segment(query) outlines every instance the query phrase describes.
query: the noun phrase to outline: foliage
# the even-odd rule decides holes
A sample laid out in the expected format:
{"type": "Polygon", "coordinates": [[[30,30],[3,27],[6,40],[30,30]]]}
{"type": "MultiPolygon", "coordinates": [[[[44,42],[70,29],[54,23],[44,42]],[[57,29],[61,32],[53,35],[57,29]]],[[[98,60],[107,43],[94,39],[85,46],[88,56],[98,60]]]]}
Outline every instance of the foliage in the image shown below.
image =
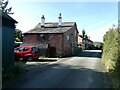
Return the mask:
{"type": "Polygon", "coordinates": [[[81,36],[80,34],[79,36],[83,38],[82,34],[81,36]]]}
{"type": "Polygon", "coordinates": [[[85,37],[85,33],[86,33],[84,29],[83,28],[82,33],[83,39],[85,37]]]}
{"type": "Polygon", "coordinates": [[[86,33],[84,29],[82,31],[82,35],[79,35],[80,37],[88,39],[88,35],[86,33]]]}
{"type": "Polygon", "coordinates": [[[3,70],[2,73],[2,82],[3,80],[2,84],[3,82],[3,86],[4,88],[6,84],[12,80],[13,80],[19,76],[22,72],[22,68],[18,65],[14,65],[16,66],[13,66],[3,70]]]}
{"type": "Polygon", "coordinates": [[[15,41],[18,42],[22,42],[23,40],[22,31],[18,29],[16,29],[15,32],[15,41]]]}
{"type": "Polygon", "coordinates": [[[102,59],[109,73],[111,81],[111,85],[112,87],[117,89],[120,88],[120,69],[119,71],[120,67],[120,45],[119,47],[120,43],[120,29],[118,28],[114,29],[111,29],[107,32],[106,33],[104,36],[104,41],[103,52],[102,59]]]}
{"type": "Polygon", "coordinates": [[[13,14],[15,13],[11,12],[12,8],[13,7],[11,7],[7,9],[7,6],[9,2],[8,1],[8,0],[7,1],[3,0],[0,2],[0,10],[1,10],[7,14],[13,14]]]}
{"type": "Polygon", "coordinates": [[[94,49],[100,50],[103,49],[103,43],[101,42],[94,42],[94,49]]]}
{"type": "Polygon", "coordinates": [[[85,38],[88,39],[88,37],[89,36],[85,35],[85,38]]]}

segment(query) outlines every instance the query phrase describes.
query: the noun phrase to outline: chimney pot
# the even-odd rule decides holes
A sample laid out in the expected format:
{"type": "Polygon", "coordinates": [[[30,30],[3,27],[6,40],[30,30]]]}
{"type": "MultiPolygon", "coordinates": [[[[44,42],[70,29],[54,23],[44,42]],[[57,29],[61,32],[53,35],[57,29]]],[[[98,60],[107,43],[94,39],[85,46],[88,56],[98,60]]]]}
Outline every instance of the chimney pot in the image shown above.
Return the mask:
{"type": "Polygon", "coordinates": [[[58,18],[59,22],[58,23],[58,27],[62,27],[62,20],[61,13],[60,13],[58,18]]]}
{"type": "Polygon", "coordinates": [[[41,27],[44,27],[45,25],[45,19],[44,15],[42,15],[41,20],[41,27]]]}

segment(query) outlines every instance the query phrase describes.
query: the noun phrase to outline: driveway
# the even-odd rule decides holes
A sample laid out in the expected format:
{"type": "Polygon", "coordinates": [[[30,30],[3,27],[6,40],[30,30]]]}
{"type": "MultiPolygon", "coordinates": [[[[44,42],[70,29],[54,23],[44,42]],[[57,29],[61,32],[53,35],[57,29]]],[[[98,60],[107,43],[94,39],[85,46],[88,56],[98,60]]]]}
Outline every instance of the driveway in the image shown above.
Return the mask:
{"type": "Polygon", "coordinates": [[[32,68],[32,69],[25,73],[18,79],[12,83],[9,87],[14,88],[108,88],[108,81],[106,71],[103,64],[102,65],[101,57],[100,59],[101,52],[96,50],[97,51],[88,50],[83,53],[77,56],[65,58],[63,58],[55,62],[51,62],[47,63],[43,66],[40,65],[42,64],[37,64],[36,67],[32,68]]]}

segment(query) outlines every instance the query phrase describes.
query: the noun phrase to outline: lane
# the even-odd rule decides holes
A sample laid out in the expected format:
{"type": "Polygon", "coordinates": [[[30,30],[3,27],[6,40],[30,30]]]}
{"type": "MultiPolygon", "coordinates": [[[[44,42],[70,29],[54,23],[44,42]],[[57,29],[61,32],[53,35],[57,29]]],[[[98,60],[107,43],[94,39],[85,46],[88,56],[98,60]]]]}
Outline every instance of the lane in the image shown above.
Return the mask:
{"type": "Polygon", "coordinates": [[[84,54],[84,57],[77,56],[75,57],[64,58],[58,61],[59,62],[54,62],[50,63],[47,65],[43,67],[39,67],[39,66],[31,71],[30,71],[26,73],[20,78],[16,81],[18,82],[16,83],[10,87],[23,88],[103,88],[108,87],[107,81],[105,75],[106,72],[103,65],[101,61],[101,58],[95,58],[100,54],[99,52],[93,53],[93,50],[92,52],[86,51],[84,54]],[[86,54],[87,57],[85,57],[86,54]],[[91,54],[92,57],[90,57],[91,54]],[[89,58],[88,56],[89,55],[89,58]]]}

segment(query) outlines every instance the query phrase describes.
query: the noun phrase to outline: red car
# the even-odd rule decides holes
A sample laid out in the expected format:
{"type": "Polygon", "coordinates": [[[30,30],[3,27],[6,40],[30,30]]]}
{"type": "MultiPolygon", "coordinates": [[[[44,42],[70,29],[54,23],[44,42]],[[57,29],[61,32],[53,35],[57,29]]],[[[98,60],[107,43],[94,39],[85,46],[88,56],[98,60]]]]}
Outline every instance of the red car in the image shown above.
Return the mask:
{"type": "Polygon", "coordinates": [[[37,47],[33,46],[21,46],[14,49],[15,60],[27,60],[31,61],[35,59],[38,59],[39,57],[39,49],[37,47]]]}

